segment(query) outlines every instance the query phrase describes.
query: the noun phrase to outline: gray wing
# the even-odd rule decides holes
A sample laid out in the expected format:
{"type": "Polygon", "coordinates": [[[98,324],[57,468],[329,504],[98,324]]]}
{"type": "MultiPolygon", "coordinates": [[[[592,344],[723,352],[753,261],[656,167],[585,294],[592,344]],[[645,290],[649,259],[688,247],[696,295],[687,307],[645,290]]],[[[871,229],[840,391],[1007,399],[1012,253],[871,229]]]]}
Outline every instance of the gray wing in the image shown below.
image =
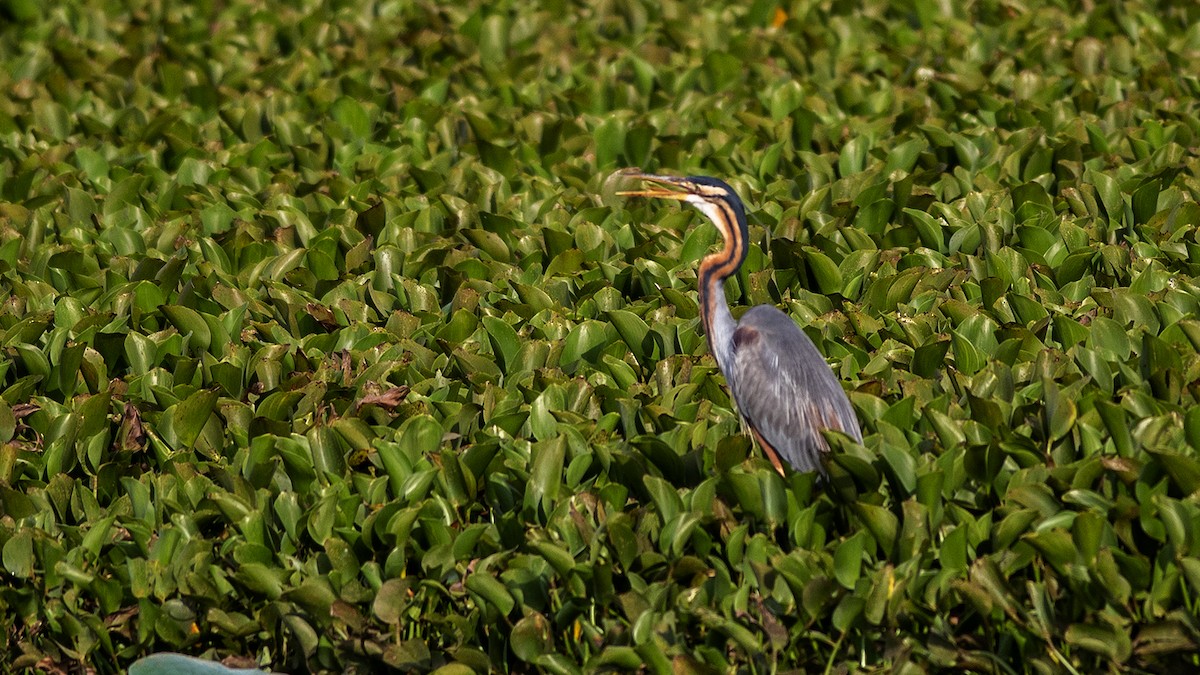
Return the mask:
{"type": "Polygon", "coordinates": [[[777,454],[796,470],[804,472],[821,470],[820,454],[828,450],[828,445],[820,432],[824,429],[836,429],[861,442],[861,430],[848,398],[822,355],[791,318],[773,306],[752,307],[742,317],[732,337],[732,356],[728,382],[740,412],[762,441],[772,446],[764,449],[777,454]]]}

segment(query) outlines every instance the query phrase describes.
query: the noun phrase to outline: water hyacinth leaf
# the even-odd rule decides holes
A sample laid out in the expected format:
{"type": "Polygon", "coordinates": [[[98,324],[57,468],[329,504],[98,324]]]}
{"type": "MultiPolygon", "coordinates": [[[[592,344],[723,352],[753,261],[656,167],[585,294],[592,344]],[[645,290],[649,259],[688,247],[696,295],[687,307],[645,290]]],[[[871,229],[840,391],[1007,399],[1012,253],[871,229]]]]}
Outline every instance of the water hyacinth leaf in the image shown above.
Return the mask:
{"type": "Polygon", "coordinates": [[[841,150],[838,161],[838,173],[844,177],[860,172],[865,168],[866,158],[871,145],[871,139],[866,136],[855,136],[841,150]]]}
{"type": "Polygon", "coordinates": [[[619,564],[625,569],[630,568],[638,552],[638,540],[628,525],[618,521],[610,525],[608,532],[609,540],[613,547],[619,564]]]}
{"type": "Polygon", "coordinates": [[[1093,250],[1074,252],[1068,255],[1058,267],[1055,274],[1055,280],[1060,286],[1080,280],[1092,270],[1092,265],[1096,255],[1093,250]]]}
{"type": "Polygon", "coordinates": [[[251,591],[272,599],[277,599],[283,594],[282,570],[275,570],[261,563],[251,562],[240,566],[235,575],[238,581],[245,585],[251,591]]]}
{"type": "Polygon", "coordinates": [[[474,476],[467,472],[456,454],[448,450],[444,450],[439,453],[440,463],[442,469],[438,476],[441,485],[446,498],[457,507],[470,503],[474,497],[476,486],[474,476]]]}
{"type": "Polygon", "coordinates": [[[20,520],[33,515],[38,512],[38,508],[28,496],[21,492],[5,487],[0,487],[0,514],[16,520],[20,520]]]}
{"type": "Polygon", "coordinates": [[[837,266],[830,258],[818,250],[805,251],[805,258],[812,272],[820,291],[826,295],[841,293],[844,286],[843,278],[837,266]]]}
{"type": "Polygon", "coordinates": [[[912,172],[921,152],[927,150],[929,144],[924,138],[916,137],[899,143],[889,150],[884,171],[887,175],[897,171],[912,172]]]}
{"type": "Polygon", "coordinates": [[[674,518],[683,507],[683,503],[675,489],[668,482],[653,476],[645,476],[643,481],[661,515],[662,521],[668,521],[674,518]]]}
{"type": "Polygon", "coordinates": [[[382,232],[386,223],[386,218],[387,214],[385,204],[381,201],[366,209],[358,213],[355,221],[355,225],[357,229],[372,238],[378,238],[382,232]]]}
{"type": "Polygon", "coordinates": [[[291,419],[295,411],[295,407],[304,397],[303,392],[293,391],[276,391],[263,398],[255,410],[256,416],[267,420],[286,421],[291,419]]]}
{"type": "MultiPolygon", "coordinates": [[[[1194,450],[1200,451],[1200,407],[1189,410],[1185,415],[1184,420],[1184,430],[1187,441],[1194,450]]],[[[2,434],[0,440],[3,440],[2,434]]]]}
{"type": "Polygon", "coordinates": [[[404,670],[413,670],[418,668],[427,667],[430,659],[430,653],[427,643],[420,639],[401,640],[391,649],[384,652],[384,662],[390,666],[404,670]]]}
{"type": "MultiPolygon", "coordinates": [[[[431,675],[471,675],[478,671],[476,666],[488,663],[486,656],[481,654],[478,660],[472,659],[472,665],[465,663],[450,663],[431,671],[431,675]]],[[[462,654],[460,649],[460,653],[455,656],[462,658],[462,654]]]]}
{"type": "Polygon", "coordinates": [[[411,590],[411,582],[406,579],[389,579],[380,587],[373,601],[373,610],[375,615],[387,624],[396,624],[399,620],[403,609],[408,603],[408,597],[411,590]]]}
{"type": "Polygon", "coordinates": [[[1118,405],[1107,401],[1096,401],[1096,408],[1106,428],[1117,451],[1118,455],[1127,457],[1132,455],[1134,446],[1132,435],[1124,409],[1118,405]]]}
{"type": "Polygon", "coordinates": [[[511,258],[511,253],[508,246],[499,234],[481,229],[470,229],[462,232],[467,239],[493,260],[500,262],[508,262],[511,258]]]}
{"type": "Polygon", "coordinates": [[[435,454],[442,442],[444,432],[441,426],[431,415],[419,415],[407,419],[401,426],[399,432],[400,443],[407,449],[418,456],[427,456],[435,454]]]}
{"type": "Polygon", "coordinates": [[[1151,455],[1163,464],[1167,470],[1167,474],[1174,483],[1178,485],[1185,494],[1193,494],[1200,489],[1200,460],[1193,456],[1167,451],[1149,451],[1151,455]]]}
{"type": "Polygon", "coordinates": [[[620,670],[633,670],[642,666],[644,662],[642,656],[634,649],[630,647],[614,646],[607,646],[588,663],[589,666],[614,668],[620,670]]]}
{"type": "Polygon", "coordinates": [[[5,330],[3,337],[3,343],[7,346],[12,346],[17,344],[34,342],[43,335],[52,322],[54,315],[50,312],[44,312],[24,317],[5,330]]]}
{"type": "Polygon", "coordinates": [[[719,234],[714,227],[695,227],[687,232],[679,256],[682,261],[697,261],[705,255],[719,239],[719,234]]]}
{"type": "Polygon", "coordinates": [[[644,320],[631,312],[624,310],[611,310],[608,314],[609,319],[634,356],[641,362],[651,357],[654,352],[654,344],[649,327],[644,320]]]}
{"type": "Polygon", "coordinates": [[[28,529],[20,529],[5,542],[1,551],[5,570],[16,578],[29,578],[33,575],[35,562],[33,547],[33,531],[28,529]]]}
{"type": "Polygon", "coordinates": [[[597,168],[602,169],[614,166],[623,149],[626,129],[624,123],[613,117],[609,117],[596,127],[594,138],[597,168]]]}
{"type": "Polygon", "coordinates": [[[952,340],[941,340],[916,348],[910,367],[913,374],[922,377],[933,377],[939,370],[945,366],[945,357],[952,344],[952,340]]]}
{"type": "Polygon", "coordinates": [[[732,473],[725,477],[739,505],[749,516],[765,519],[766,515],[764,500],[757,477],[751,474],[739,473],[732,473]]]}
{"type": "Polygon", "coordinates": [[[201,431],[212,415],[218,399],[218,393],[214,390],[201,390],[167,409],[163,414],[160,430],[165,440],[176,450],[190,449],[196,441],[201,431]]]}
{"type": "Polygon", "coordinates": [[[963,525],[952,530],[944,536],[941,544],[939,558],[944,568],[959,571],[966,571],[968,566],[967,531],[963,525]]]}
{"type": "Polygon", "coordinates": [[[314,464],[314,469],[327,476],[340,476],[342,472],[344,452],[339,437],[330,427],[315,427],[308,432],[307,438],[314,464]]]}
{"type": "Polygon", "coordinates": [[[550,624],[542,614],[533,612],[519,620],[512,628],[511,641],[513,652],[522,661],[531,662],[549,653],[552,648],[553,642],[550,624]]]}
{"type": "Polygon", "coordinates": [[[1046,561],[1060,570],[1065,570],[1067,565],[1077,561],[1078,551],[1073,540],[1065,530],[1058,528],[1050,528],[1035,531],[1026,535],[1023,540],[1041,553],[1046,561]]]}
{"type": "Polygon", "coordinates": [[[767,523],[774,525],[786,524],[787,514],[787,503],[786,488],[782,477],[773,471],[762,476],[760,484],[763,497],[763,510],[767,523]]]}
{"type": "Polygon", "coordinates": [[[17,421],[10,406],[0,400],[0,443],[6,443],[13,439],[16,429],[17,421]]]}
{"type": "Polygon", "coordinates": [[[1011,193],[1013,204],[1014,212],[1019,222],[1025,222],[1039,217],[1043,214],[1052,210],[1052,201],[1043,186],[1035,182],[1029,182],[1014,188],[1011,193]]]}
{"type": "Polygon", "coordinates": [[[205,351],[211,345],[212,335],[207,322],[194,310],[188,307],[173,305],[163,305],[160,309],[173,326],[182,334],[190,337],[189,344],[198,351],[205,351]]]}
{"type": "Polygon", "coordinates": [[[965,374],[974,374],[983,368],[986,364],[986,357],[970,339],[957,331],[951,331],[951,344],[954,354],[954,362],[957,369],[965,374]]]}
{"type": "Polygon", "coordinates": [[[487,467],[499,451],[499,442],[488,442],[474,445],[466,450],[461,459],[464,469],[471,472],[476,477],[484,476],[487,472],[487,467]]]}
{"type": "Polygon", "coordinates": [[[501,616],[506,616],[511,613],[516,604],[514,599],[505,586],[487,573],[478,573],[469,575],[466,581],[466,586],[469,590],[478,595],[498,610],[501,616]]]}
{"type": "Polygon", "coordinates": [[[1158,200],[1160,192],[1160,186],[1158,178],[1152,178],[1147,180],[1134,191],[1131,200],[1134,219],[1136,224],[1148,223],[1158,209],[1158,200]]]}
{"type": "Polygon", "coordinates": [[[909,217],[915,225],[922,245],[939,252],[946,253],[945,238],[943,231],[944,223],[939,222],[931,215],[925,212],[910,208],[904,208],[903,213],[909,217]]]}
{"type": "Polygon", "coordinates": [[[1068,627],[1063,636],[1067,642],[1086,650],[1099,653],[1116,662],[1122,662],[1129,658],[1132,650],[1132,645],[1128,633],[1115,626],[1100,624],[1081,624],[1077,623],[1068,627]]]}
{"type": "Polygon", "coordinates": [[[591,360],[605,347],[609,344],[610,337],[607,326],[597,321],[584,321],[575,326],[567,336],[560,356],[562,365],[567,366],[582,360],[591,360]]]}
{"type": "Polygon", "coordinates": [[[1167,536],[1167,540],[1175,551],[1186,552],[1191,549],[1191,543],[1194,539],[1193,527],[1191,526],[1193,511],[1183,503],[1166,497],[1158,497],[1155,501],[1159,517],[1167,536]]]}
{"type": "Polygon", "coordinates": [[[1076,351],[1076,358],[1089,376],[1093,378],[1098,386],[1105,392],[1112,392],[1114,383],[1113,373],[1108,361],[1103,358],[1098,352],[1089,349],[1079,348],[1076,351]]]}
{"type": "Polygon", "coordinates": [[[865,232],[874,236],[882,236],[892,216],[895,206],[894,202],[890,199],[881,199],[867,205],[859,210],[855,219],[855,226],[865,232]]]}
{"type": "Polygon", "coordinates": [[[872,284],[869,294],[871,305],[876,309],[882,311],[894,311],[899,304],[907,302],[912,298],[913,290],[921,279],[921,270],[913,268],[886,279],[881,279],[872,284]]]}
{"type": "Polygon", "coordinates": [[[29,344],[16,344],[11,347],[11,351],[15,353],[25,372],[42,380],[49,378],[52,372],[52,367],[48,357],[41,349],[29,344]]]}
{"type": "Polygon", "coordinates": [[[852,589],[862,573],[863,562],[863,556],[867,534],[863,531],[846,539],[839,544],[834,555],[833,562],[834,575],[838,582],[847,589],[852,589]]]}
{"type": "Polygon", "coordinates": [[[506,373],[510,372],[516,360],[517,354],[520,349],[520,340],[517,333],[510,324],[497,318],[488,316],[483,318],[482,322],[491,342],[493,351],[499,358],[501,365],[506,373]]]}
{"type": "Polygon", "coordinates": [[[1099,196],[1109,223],[1114,226],[1122,224],[1124,215],[1123,200],[1118,183],[1113,177],[1105,173],[1089,169],[1084,176],[1084,180],[1094,186],[1099,196]]]}
{"type": "Polygon", "coordinates": [[[111,391],[106,391],[99,394],[89,396],[79,404],[77,410],[80,420],[79,437],[85,439],[96,435],[109,427],[108,415],[110,411],[111,391]]]}
{"type": "Polygon", "coordinates": [[[1051,440],[1059,440],[1069,433],[1075,423],[1077,414],[1075,404],[1067,397],[1062,394],[1054,383],[1046,381],[1043,385],[1043,391],[1046,401],[1046,419],[1048,435],[1051,440]]]}
{"type": "Polygon", "coordinates": [[[552,411],[556,409],[563,399],[561,389],[552,389],[542,393],[536,398],[530,407],[529,418],[529,428],[534,438],[540,441],[547,441],[554,438],[558,435],[558,423],[552,411]]]}
{"type": "Polygon", "coordinates": [[[64,397],[72,397],[75,393],[86,346],[82,344],[76,344],[64,348],[59,357],[59,361],[53,370],[52,384],[57,391],[61,392],[64,397]]]}
{"type": "Polygon", "coordinates": [[[540,508],[544,514],[552,511],[559,495],[564,465],[565,441],[561,436],[551,440],[538,443],[534,446],[529,482],[525,495],[524,505],[526,510],[535,514],[540,508]]]}
{"type": "Polygon", "coordinates": [[[338,599],[327,576],[314,576],[305,580],[294,588],[286,592],[285,597],[314,612],[332,612],[333,606],[338,599]]]}
{"type": "Polygon", "coordinates": [[[350,97],[341,97],[334,102],[330,109],[331,117],[353,137],[361,139],[369,137],[371,133],[371,121],[363,105],[350,97]]]}
{"type": "Polygon", "coordinates": [[[874,539],[876,543],[886,556],[890,556],[895,548],[897,534],[899,530],[899,520],[890,510],[870,504],[859,503],[854,506],[856,514],[874,539]]]}
{"type": "Polygon", "coordinates": [[[312,249],[307,251],[305,258],[306,264],[306,269],[312,273],[318,281],[330,281],[338,279],[340,275],[335,259],[323,250],[312,249]]]}

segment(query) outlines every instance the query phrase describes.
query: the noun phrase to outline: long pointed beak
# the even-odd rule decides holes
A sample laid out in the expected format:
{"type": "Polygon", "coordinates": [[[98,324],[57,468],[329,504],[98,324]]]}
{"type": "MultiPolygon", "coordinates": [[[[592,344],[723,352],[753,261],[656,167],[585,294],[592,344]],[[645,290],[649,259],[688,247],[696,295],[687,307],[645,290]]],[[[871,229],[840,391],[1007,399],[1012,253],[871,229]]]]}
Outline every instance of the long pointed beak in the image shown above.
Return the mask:
{"type": "Polygon", "coordinates": [[[634,196],[663,198],[684,201],[692,194],[687,189],[686,180],[677,177],[642,173],[637,171],[627,171],[625,175],[653,183],[660,183],[663,187],[655,186],[640,190],[624,191],[619,191],[615,194],[621,196],[634,196]]]}

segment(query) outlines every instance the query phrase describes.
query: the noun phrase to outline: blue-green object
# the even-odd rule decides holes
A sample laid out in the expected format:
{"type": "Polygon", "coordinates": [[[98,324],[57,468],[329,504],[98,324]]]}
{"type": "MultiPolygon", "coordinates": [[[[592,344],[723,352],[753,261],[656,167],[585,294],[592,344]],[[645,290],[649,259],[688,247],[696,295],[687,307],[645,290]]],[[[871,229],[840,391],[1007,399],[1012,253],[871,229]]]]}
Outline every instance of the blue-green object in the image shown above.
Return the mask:
{"type": "Polygon", "coordinates": [[[237,669],[229,668],[218,663],[176,653],[157,653],[143,658],[135,662],[129,669],[129,675],[242,675],[260,675],[263,671],[255,669],[237,669]]]}

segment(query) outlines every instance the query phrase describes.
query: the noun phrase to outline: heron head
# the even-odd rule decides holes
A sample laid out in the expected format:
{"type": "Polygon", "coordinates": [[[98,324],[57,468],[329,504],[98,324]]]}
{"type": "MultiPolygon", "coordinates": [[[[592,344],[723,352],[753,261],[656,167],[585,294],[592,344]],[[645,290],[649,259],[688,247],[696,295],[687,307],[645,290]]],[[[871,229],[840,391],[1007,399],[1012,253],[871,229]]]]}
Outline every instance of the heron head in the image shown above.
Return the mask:
{"type": "Polygon", "coordinates": [[[651,185],[641,190],[619,191],[617,195],[664,198],[686,202],[695,206],[713,222],[728,239],[745,229],[745,212],[742,202],[732,187],[723,181],[712,177],[700,176],[678,177],[643,173],[635,169],[629,169],[622,172],[627,176],[645,181],[651,185]]]}
{"type": "Polygon", "coordinates": [[[740,200],[734,190],[725,182],[715,178],[703,176],[681,177],[649,174],[633,169],[627,169],[623,173],[630,177],[640,179],[655,185],[642,190],[620,191],[617,195],[655,197],[685,201],[693,204],[721,200],[736,200],[740,205],[740,200]]]}

